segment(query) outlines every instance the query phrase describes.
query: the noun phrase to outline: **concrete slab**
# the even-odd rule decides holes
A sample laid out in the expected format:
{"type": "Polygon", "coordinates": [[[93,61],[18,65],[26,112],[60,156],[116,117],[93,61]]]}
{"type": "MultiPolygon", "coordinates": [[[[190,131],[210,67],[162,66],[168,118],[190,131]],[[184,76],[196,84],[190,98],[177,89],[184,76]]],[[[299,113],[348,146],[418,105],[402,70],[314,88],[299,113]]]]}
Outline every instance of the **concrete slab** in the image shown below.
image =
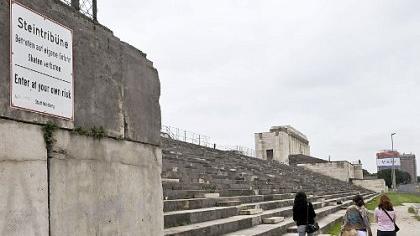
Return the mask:
{"type": "Polygon", "coordinates": [[[253,215],[258,214],[264,211],[260,208],[254,208],[256,209],[251,209],[241,210],[240,213],[242,215],[253,215]]]}
{"type": "Polygon", "coordinates": [[[163,203],[160,173],[161,167],[161,150],[157,147],[139,143],[109,139],[105,138],[100,140],[78,135],[65,131],[57,131],[55,137],[57,141],[54,145],[49,161],[50,169],[50,185],[51,235],[163,235],[163,203]]]}
{"type": "Polygon", "coordinates": [[[284,221],[285,218],[283,217],[271,217],[267,218],[263,218],[263,223],[266,224],[276,224],[284,221]]]}
{"type": "Polygon", "coordinates": [[[219,201],[221,202],[217,202],[216,205],[219,206],[236,206],[241,204],[241,201],[219,201]]]}
{"type": "Polygon", "coordinates": [[[25,235],[48,235],[48,193],[47,170],[47,153],[41,129],[39,126],[27,124],[6,120],[0,119],[0,187],[0,235],[16,236],[25,235]]]}
{"type": "Polygon", "coordinates": [[[196,193],[195,195],[194,193],[194,198],[216,198],[220,197],[220,194],[218,193],[196,193]]]}

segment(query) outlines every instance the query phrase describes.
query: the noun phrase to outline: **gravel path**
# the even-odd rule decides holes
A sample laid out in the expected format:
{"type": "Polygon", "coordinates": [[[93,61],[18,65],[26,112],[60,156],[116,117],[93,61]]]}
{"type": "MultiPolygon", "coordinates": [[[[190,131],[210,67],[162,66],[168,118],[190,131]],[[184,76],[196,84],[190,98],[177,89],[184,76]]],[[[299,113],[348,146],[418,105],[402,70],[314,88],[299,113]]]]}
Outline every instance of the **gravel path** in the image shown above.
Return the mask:
{"type": "MultiPolygon", "coordinates": [[[[395,209],[397,213],[397,225],[399,226],[400,230],[397,234],[397,236],[420,236],[420,221],[417,221],[414,217],[413,219],[413,214],[409,213],[408,212],[408,208],[413,204],[404,204],[404,206],[399,206],[395,207],[395,209]]],[[[372,227],[373,235],[376,236],[376,223],[372,223],[372,227]]]]}

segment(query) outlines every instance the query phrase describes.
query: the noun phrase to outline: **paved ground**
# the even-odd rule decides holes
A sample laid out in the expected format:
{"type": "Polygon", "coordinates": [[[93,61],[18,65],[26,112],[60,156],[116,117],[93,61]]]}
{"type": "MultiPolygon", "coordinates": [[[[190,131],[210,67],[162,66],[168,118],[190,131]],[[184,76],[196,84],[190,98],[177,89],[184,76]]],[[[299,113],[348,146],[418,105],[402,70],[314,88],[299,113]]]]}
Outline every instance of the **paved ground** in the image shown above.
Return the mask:
{"type": "MultiPolygon", "coordinates": [[[[395,207],[395,209],[397,213],[397,225],[399,226],[400,230],[397,234],[399,236],[420,236],[420,221],[417,221],[414,217],[413,219],[413,214],[408,213],[408,209],[411,204],[404,204],[404,206],[401,206],[395,207]]],[[[372,226],[373,235],[376,236],[376,223],[373,223],[372,226]]]]}

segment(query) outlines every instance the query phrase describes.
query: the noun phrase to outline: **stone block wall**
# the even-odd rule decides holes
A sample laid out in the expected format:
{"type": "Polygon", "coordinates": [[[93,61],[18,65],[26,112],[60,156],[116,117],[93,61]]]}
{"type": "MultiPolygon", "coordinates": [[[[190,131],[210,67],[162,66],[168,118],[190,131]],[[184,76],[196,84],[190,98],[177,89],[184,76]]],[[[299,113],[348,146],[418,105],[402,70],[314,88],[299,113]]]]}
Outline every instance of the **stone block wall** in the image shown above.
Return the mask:
{"type": "Polygon", "coordinates": [[[14,236],[29,235],[48,235],[49,222],[48,221],[48,207],[47,154],[41,127],[23,123],[0,119],[0,226],[0,235],[14,236]]]}
{"type": "Polygon", "coordinates": [[[163,219],[161,215],[163,211],[162,192],[160,177],[161,163],[161,151],[159,147],[128,141],[105,138],[100,140],[60,130],[56,132],[54,137],[57,141],[53,145],[49,160],[50,182],[51,235],[161,235],[163,228],[163,219]]]}
{"type": "Polygon", "coordinates": [[[65,120],[17,109],[10,108],[10,27],[10,0],[0,0],[0,185],[0,235],[163,235],[163,205],[162,201],[160,131],[160,84],[157,71],[144,53],[118,39],[109,29],[90,19],[58,0],[19,0],[18,2],[71,29],[73,33],[74,91],[74,120],[65,120]],[[45,143],[43,126],[48,122],[54,122],[58,127],[53,133],[54,142],[47,148],[45,143]],[[94,127],[103,127],[105,132],[101,139],[80,135],[74,129],[88,130],[94,127]]]}
{"type": "Polygon", "coordinates": [[[322,163],[304,164],[300,164],[297,166],[302,166],[307,169],[327,176],[343,181],[348,182],[352,179],[355,178],[355,170],[354,166],[350,163],[346,161],[336,161],[332,162],[322,163]]]}
{"type": "Polygon", "coordinates": [[[356,180],[352,180],[352,183],[356,185],[364,188],[375,192],[380,193],[388,192],[388,189],[383,179],[364,179],[366,180],[360,179],[354,179],[356,180]]]}
{"type": "Polygon", "coordinates": [[[10,82],[10,17],[10,0],[0,0],[0,51],[2,55],[0,59],[0,116],[20,121],[43,124],[49,121],[53,121],[62,128],[71,128],[80,127],[84,128],[103,127],[108,136],[127,139],[159,146],[160,138],[160,128],[161,124],[159,99],[160,93],[160,84],[157,71],[144,53],[115,37],[111,30],[95,22],[58,0],[42,0],[38,1],[24,0],[17,1],[27,7],[73,30],[74,94],[74,121],[63,120],[22,110],[10,108],[9,90],[10,82]]]}
{"type": "Polygon", "coordinates": [[[42,126],[24,123],[10,120],[0,119],[0,182],[3,187],[0,190],[0,235],[74,235],[163,235],[163,210],[161,180],[160,176],[162,160],[160,147],[130,141],[107,138],[97,139],[66,130],[56,130],[53,137],[55,141],[47,153],[42,126]]]}

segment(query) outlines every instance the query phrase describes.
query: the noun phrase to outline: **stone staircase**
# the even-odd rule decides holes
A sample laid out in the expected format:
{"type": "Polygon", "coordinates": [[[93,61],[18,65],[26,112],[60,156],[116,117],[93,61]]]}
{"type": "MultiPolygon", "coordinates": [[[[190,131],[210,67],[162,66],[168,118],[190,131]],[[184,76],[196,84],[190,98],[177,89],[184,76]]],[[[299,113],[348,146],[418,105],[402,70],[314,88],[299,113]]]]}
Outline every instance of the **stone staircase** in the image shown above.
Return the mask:
{"type": "Polygon", "coordinates": [[[162,173],[164,196],[164,217],[165,235],[183,236],[190,235],[210,236],[215,235],[284,235],[295,232],[296,228],[292,219],[292,209],[295,192],[305,191],[308,195],[316,210],[318,220],[323,230],[343,215],[343,208],[349,206],[354,195],[361,194],[368,198],[376,195],[365,189],[312,172],[299,167],[283,165],[276,162],[270,162],[240,155],[236,153],[217,150],[163,138],[162,142],[163,152],[163,169],[162,173]]]}

